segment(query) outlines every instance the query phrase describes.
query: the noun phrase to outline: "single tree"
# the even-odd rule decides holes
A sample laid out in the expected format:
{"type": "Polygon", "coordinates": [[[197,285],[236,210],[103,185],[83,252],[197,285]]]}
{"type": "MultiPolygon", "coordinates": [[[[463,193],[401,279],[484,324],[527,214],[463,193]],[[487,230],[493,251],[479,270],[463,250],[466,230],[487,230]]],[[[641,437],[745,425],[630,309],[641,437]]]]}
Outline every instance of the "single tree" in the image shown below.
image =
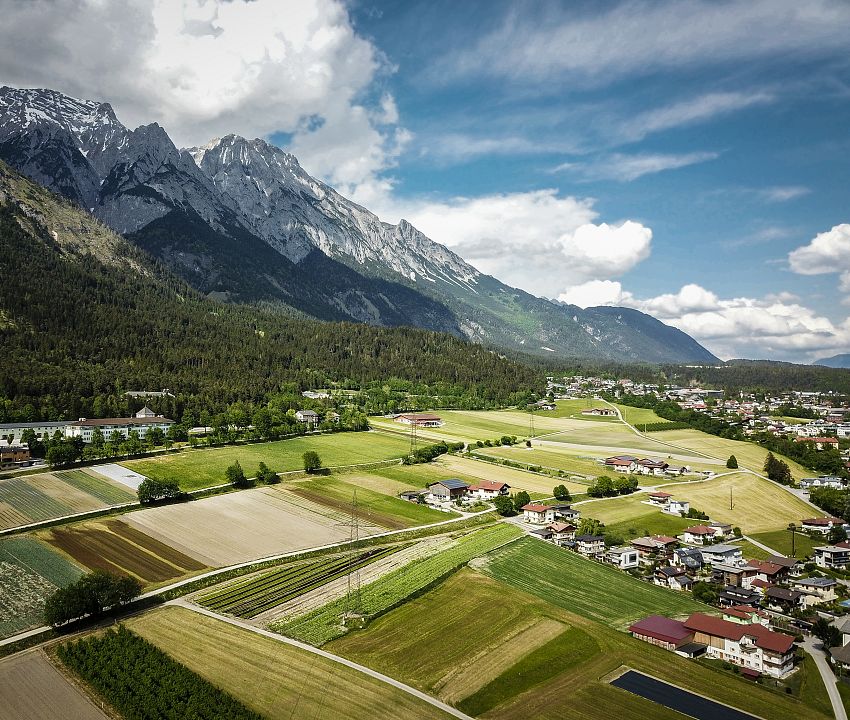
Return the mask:
{"type": "Polygon", "coordinates": [[[180,497],[182,493],[176,480],[159,480],[151,478],[147,478],[140,483],[137,492],[139,500],[142,504],[146,504],[163,500],[172,500],[180,497]]]}
{"type": "Polygon", "coordinates": [[[692,591],[693,597],[696,601],[711,605],[715,604],[718,600],[718,590],[716,585],[701,581],[694,584],[692,591]]]}
{"type": "Polygon", "coordinates": [[[256,475],[258,481],[267,484],[274,484],[280,482],[280,478],[274,471],[267,467],[264,462],[260,462],[256,475]]]}
{"type": "Polygon", "coordinates": [[[239,461],[238,460],[227,468],[226,473],[227,481],[231,483],[238,488],[245,488],[250,487],[253,483],[246,477],[239,461]]]}
{"type": "Polygon", "coordinates": [[[523,490],[517,493],[513,496],[513,500],[514,508],[517,512],[521,511],[522,507],[530,503],[530,498],[529,493],[523,490]]]}
{"type": "Polygon", "coordinates": [[[812,631],[813,635],[822,641],[825,650],[842,645],[842,636],[841,631],[828,620],[820,617],[813,623],[812,631]]]}
{"type": "Polygon", "coordinates": [[[514,503],[510,497],[500,495],[495,498],[493,502],[497,512],[503,516],[512,516],[517,514],[514,503]]]}
{"type": "Polygon", "coordinates": [[[553,492],[554,497],[558,500],[563,501],[571,501],[571,496],[570,492],[566,486],[561,484],[554,487],[553,492]]]}
{"type": "Polygon", "coordinates": [[[582,518],[579,522],[576,532],[576,535],[603,535],[605,525],[597,519],[591,518],[582,518]]]}
{"type": "Polygon", "coordinates": [[[321,459],[319,455],[316,451],[308,451],[303,454],[303,464],[304,470],[308,473],[314,473],[321,469],[322,465],[321,459]]]}
{"type": "Polygon", "coordinates": [[[832,528],[829,532],[828,536],[828,540],[830,544],[835,544],[846,541],[848,539],[846,530],[840,525],[832,528]]]}
{"type": "Polygon", "coordinates": [[[729,469],[738,469],[738,462],[735,455],[730,455],[726,463],[726,467],[729,469]]]}

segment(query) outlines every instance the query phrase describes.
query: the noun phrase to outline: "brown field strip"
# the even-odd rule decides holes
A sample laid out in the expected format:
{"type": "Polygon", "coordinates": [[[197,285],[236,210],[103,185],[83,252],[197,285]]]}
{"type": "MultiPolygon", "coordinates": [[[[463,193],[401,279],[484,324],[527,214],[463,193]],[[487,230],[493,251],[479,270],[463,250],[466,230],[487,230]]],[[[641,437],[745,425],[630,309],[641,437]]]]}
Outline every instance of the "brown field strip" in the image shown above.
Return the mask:
{"type": "Polygon", "coordinates": [[[294,494],[307,500],[330,508],[350,516],[354,514],[360,519],[392,530],[408,528],[410,523],[403,522],[392,516],[370,508],[354,510],[351,503],[330,497],[322,493],[300,487],[294,486],[288,489],[294,494]]]}
{"type": "Polygon", "coordinates": [[[5,502],[0,502],[0,529],[17,527],[28,524],[32,522],[31,518],[5,502]]]}
{"type": "Polygon", "coordinates": [[[124,532],[125,525],[116,521],[105,524],[94,523],[70,528],[52,528],[46,538],[50,543],[67,554],[86,567],[135,576],[146,583],[157,583],[178,577],[190,570],[203,569],[203,565],[166,545],[165,558],[159,556],[157,549],[163,547],[163,543],[159,542],[132,528],[124,532]],[[118,532],[112,532],[113,526],[118,532]]]}
{"type": "Polygon", "coordinates": [[[5,718],[20,720],[106,720],[107,716],[103,713],[55,667],[41,651],[28,651],[0,661],[0,715],[5,718]]]}

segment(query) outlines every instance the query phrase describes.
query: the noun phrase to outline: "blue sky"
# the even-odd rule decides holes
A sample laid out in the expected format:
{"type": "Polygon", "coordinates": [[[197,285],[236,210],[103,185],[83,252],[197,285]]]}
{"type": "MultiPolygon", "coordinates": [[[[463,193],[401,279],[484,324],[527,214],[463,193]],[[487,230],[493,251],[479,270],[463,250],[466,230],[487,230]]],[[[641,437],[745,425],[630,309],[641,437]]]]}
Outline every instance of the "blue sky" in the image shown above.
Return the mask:
{"type": "Polygon", "coordinates": [[[280,0],[129,0],[119,4],[84,0],[0,0],[0,81],[20,86],[48,86],[74,95],[110,101],[127,126],[159,121],[179,146],[196,145],[229,132],[269,139],[294,152],[306,169],[393,223],[404,217],[481,269],[530,292],[574,304],[619,304],[641,309],[691,334],[720,356],[805,361],[850,350],[850,4],[844,0],[632,0],[615,2],[280,0]]]}

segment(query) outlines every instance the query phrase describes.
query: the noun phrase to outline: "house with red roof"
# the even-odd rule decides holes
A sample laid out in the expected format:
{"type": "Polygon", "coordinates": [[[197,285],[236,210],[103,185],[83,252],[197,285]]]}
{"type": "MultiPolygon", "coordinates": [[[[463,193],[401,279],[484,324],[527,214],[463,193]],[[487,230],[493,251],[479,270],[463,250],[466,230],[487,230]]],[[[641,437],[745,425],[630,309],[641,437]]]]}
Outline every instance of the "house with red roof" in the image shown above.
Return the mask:
{"type": "Polygon", "coordinates": [[[759,623],[741,624],[701,613],[693,613],[683,624],[684,628],[693,633],[694,642],[705,644],[707,648],[706,652],[708,656],[732,663],[749,670],[779,678],[783,677],[793,670],[795,652],[793,636],[772,631],[759,623]]]}
{"type": "Polygon", "coordinates": [[[685,543],[697,545],[701,545],[712,541],[717,533],[717,529],[704,525],[697,525],[685,529],[682,534],[682,538],[685,543]]]}
{"type": "Polygon", "coordinates": [[[536,503],[529,503],[521,508],[523,515],[523,519],[527,522],[534,524],[543,524],[550,523],[555,521],[555,507],[536,503]]]}
{"type": "Polygon", "coordinates": [[[635,473],[638,469],[638,458],[631,456],[622,455],[624,456],[615,456],[607,458],[604,462],[606,468],[612,469],[616,472],[623,473],[635,473]]]}
{"type": "Polygon", "coordinates": [[[651,504],[661,507],[665,507],[673,496],[672,494],[661,491],[656,491],[647,494],[648,499],[651,504]]]}
{"type": "Polygon", "coordinates": [[[840,527],[846,527],[844,519],[833,517],[826,517],[824,518],[810,518],[801,520],[801,530],[808,532],[813,532],[828,535],[833,528],[840,527]]]}
{"type": "Polygon", "coordinates": [[[743,605],[735,605],[724,609],[723,614],[723,619],[730,622],[741,624],[759,624],[768,627],[770,618],[768,613],[751,605],[741,604],[743,605]]]}
{"type": "Polygon", "coordinates": [[[482,481],[469,487],[467,491],[468,496],[475,499],[487,500],[491,500],[499,496],[504,496],[508,495],[511,486],[503,482],[487,480],[482,481]]]}

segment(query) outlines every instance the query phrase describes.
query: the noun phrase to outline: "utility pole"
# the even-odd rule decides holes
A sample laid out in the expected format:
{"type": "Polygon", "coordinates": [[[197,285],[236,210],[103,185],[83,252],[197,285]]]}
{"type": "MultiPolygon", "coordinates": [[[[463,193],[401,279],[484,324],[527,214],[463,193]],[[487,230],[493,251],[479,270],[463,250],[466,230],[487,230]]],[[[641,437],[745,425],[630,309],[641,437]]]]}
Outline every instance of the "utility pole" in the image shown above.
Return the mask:
{"type": "Polygon", "coordinates": [[[347,604],[349,613],[356,613],[360,611],[361,602],[360,583],[360,576],[359,567],[355,571],[354,566],[356,562],[356,550],[359,543],[359,523],[357,493],[356,489],[354,489],[351,510],[351,516],[349,524],[349,556],[347,580],[347,604]]]}
{"type": "Polygon", "coordinates": [[[793,523],[789,523],[788,528],[787,528],[791,533],[792,548],[791,557],[796,557],[795,539],[796,525],[793,523]]]}
{"type": "Polygon", "coordinates": [[[530,433],[529,438],[533,438],[535,434],[534,423],[533,416],[534,418],[534,412],[533,408],[530,408],[529,411],[530,433]]]}
{"type": "Polygon", "coordinates": [[[414,412],[411,423],[410,440],[410,455],[417,449],[418,440],[417,435],[417,431],[418,421],[414,412]]]}

